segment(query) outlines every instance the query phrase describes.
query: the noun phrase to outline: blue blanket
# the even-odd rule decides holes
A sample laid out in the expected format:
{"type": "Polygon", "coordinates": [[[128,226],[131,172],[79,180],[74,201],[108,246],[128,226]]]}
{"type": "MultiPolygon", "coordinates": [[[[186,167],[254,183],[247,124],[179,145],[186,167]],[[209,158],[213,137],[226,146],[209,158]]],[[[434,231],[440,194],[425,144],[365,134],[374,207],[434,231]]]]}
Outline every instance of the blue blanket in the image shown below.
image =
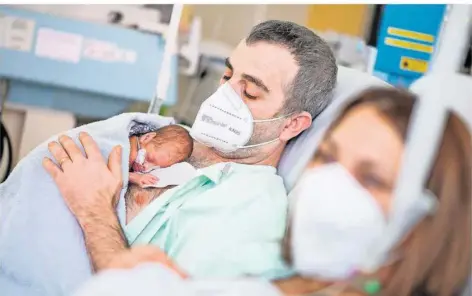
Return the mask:
{"type": "MultiPolygon", "coordinates": [[[[42,159],[46,156],[51,157],[47,147],[48,142],[58,139],[56,135],[30,152],[16,167],[5,183],[0,184],[0,295],[5,296],[17,296],[21,295],[36,296],[69,295],[81,284],[91,276],[91,267],[84,243],[82,232],[76,220],[66,206],[54,182],[42,166],[42,159]]],[[[98,144],[106,160],[114,145],[122,145],[123,149],[122,163],[124,185],[128,182],[129,135],[148,132],[159,127],[173,123],[172,119],[149,114],[135,113],[126,113],[98,122],[82,126],[65,133],[70,136],[78,143],[78,132],[87,131],[98,144]]],[[[117,210],[120,221],[124,226],[125,218],[125,209],[124,198],[126,188],[122,190],[117,210]]]]}

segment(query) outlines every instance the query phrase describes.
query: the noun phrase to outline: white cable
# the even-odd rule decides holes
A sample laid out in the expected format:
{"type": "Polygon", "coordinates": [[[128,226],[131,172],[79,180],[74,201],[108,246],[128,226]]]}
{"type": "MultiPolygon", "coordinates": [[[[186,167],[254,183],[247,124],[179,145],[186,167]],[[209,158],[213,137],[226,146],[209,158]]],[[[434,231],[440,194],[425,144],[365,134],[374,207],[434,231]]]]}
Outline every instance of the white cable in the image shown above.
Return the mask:
{"type": "Polygon", "coordinates": [[[257,5],[254,11],[254,16],[253,25],[255,26],[262,22],[266,20],[267,10],[267,5],[263,4],[259,4],[261,5],[257,5]]]}
{"type": "Polygon", "coordinates": [[[148,111],[150,113],[158,114],[162,104],[165,100],[169,89],[172,75],[177,75],[177,73],[173,73],[172,68],[172,60],[178,51],[178,41],[179,27],[184,4],[174,4],[173,7],[170,23],[167,31],[164,36],[165,40],[165,46],[162,60],[159,72],[155,95],[150,104],[148,111]]]}
{"type": "Polygon", "coordinates": [[[466,56],[469,43],[471,31],[472,5],[455,4],[457,5],[448,5],[443,22],[434,54],[433,55],[431,66],[431,71],[440,72],[457,73],[461,68],[466,56]]]}

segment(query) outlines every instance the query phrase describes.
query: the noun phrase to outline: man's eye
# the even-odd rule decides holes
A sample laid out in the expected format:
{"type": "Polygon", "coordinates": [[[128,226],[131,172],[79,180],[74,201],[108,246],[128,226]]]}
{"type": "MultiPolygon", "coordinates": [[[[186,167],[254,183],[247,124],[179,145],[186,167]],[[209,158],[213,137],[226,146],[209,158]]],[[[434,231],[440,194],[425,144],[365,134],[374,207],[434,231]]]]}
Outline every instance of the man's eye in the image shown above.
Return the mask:
{"type": "Polygon", "coordinates": [[[257,98],[256,96],[253,96],[249,94],[245,91],[244,90],[244,95],[249,99],[253,100],[257,98]]]}
{"type": "Polygon", "coordinates": [[[231,79],[233,72],[232,74],[232,70],[227,67],[226,68],[223,74],[222,79],[224,81],[229,81],[227,80],[231,79]]]}

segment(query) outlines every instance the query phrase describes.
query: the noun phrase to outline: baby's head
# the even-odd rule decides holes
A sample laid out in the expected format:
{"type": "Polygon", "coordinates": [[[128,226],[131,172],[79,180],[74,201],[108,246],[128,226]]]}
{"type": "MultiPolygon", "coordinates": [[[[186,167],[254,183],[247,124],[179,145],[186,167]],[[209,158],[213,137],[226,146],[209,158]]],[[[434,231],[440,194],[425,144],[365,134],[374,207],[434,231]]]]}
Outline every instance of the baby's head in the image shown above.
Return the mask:
{"type": "Polygon", "coordinates": [[[168,167],[174,164],[184,161],[189,158],[193,150],[193,140],[186,129],[178,125],[169,125],[161,128],[154,132],[151,132],[140,136],[138,140],[142,149],[146,149],[145,161],[142,168],[145,170],[158,166],[162,168],[168,167]]]}

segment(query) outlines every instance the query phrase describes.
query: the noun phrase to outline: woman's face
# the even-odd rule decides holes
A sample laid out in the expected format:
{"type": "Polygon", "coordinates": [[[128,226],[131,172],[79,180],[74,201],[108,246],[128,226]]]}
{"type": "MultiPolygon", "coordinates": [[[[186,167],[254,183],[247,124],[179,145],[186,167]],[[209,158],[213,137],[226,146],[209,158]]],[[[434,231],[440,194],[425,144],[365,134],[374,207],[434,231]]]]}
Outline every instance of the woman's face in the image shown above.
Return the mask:
{"type": "Polygon", "coordinates": [[[391,122],[382,116],[375,107],[366,104],[355,107],[347,113],[337,126],[328,133],[324,139],[310,164],[311,168],[334,162],[341,164],[377,201],[385,213],[389,211],[394,186],[399,170],[403,148],[403,141],[400,135],[391,122]]]}

